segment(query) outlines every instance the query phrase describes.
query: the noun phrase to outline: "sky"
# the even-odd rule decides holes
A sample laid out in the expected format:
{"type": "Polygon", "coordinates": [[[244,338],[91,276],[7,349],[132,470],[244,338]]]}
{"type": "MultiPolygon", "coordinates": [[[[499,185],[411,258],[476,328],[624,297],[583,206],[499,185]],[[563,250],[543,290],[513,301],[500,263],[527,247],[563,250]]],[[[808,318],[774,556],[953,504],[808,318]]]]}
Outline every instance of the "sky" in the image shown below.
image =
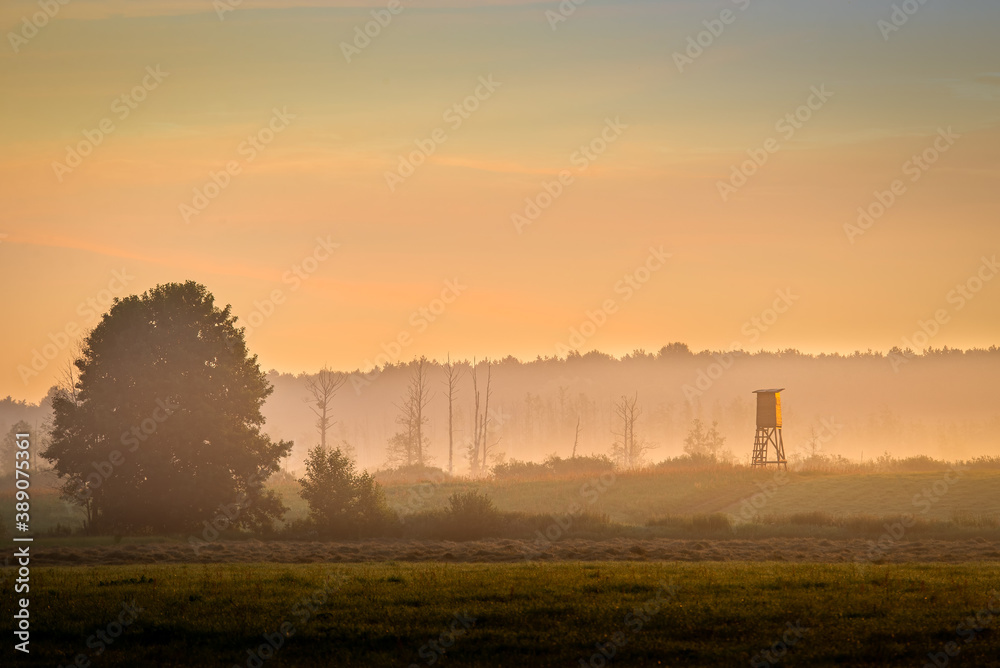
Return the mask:
{"type": "Polygon", "coordinates": [[[897,347],[985,347],[1000,343],[998,164],[1000,149],[1000,5],[973,1],[722,0],[717,2],[463,2],[162,0],[6,1],[0,11],[0,116],[0,283],[6,323],[0,355],[0,394],[36,401],[58,380],[81,336],[117,298],[172,281],[198,280],[239,317],[263,368],[297,373],[427,357],[544,356],[597,349],[617,355],[683,340],[695,350],[734,348],[840,352],[897,347]]]}

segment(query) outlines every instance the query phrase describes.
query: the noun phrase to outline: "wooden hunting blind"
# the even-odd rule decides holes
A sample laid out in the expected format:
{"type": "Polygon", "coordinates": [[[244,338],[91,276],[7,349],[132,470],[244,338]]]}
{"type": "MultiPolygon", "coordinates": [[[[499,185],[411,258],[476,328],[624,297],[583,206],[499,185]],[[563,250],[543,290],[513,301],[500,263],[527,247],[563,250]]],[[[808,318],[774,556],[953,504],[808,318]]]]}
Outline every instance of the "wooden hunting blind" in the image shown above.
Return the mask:
{"type": "Polygon", "coordinates": [[[771,464],[787,469],[781,429],[782,423],[780,393],[784,388],[777,389],[765,389],[753,391],[757,396],[756,431],[752,462],[752,467],[765,467],[771,464]],[[768,456],[773,446],[776,459],[768,461],[768,456]]]}

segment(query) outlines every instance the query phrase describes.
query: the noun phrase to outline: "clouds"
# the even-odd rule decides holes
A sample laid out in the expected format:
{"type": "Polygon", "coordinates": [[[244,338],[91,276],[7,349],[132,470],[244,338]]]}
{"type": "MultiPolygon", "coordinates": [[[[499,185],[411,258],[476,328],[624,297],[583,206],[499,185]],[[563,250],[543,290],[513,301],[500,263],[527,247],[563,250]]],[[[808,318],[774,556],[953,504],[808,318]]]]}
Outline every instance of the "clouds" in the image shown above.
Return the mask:
{"type": "MultiPolygon", "coordinates": [[[[11,92],[0,129],[0,180],[6,185],[0,210],[0,285],[19,285],[23,271],[40,277],[10,297],[13,307],[58,315],[80,284],[98,282],[123,257],[134,263],[138,291],[165,280],[199,279],[244,317],[320,233],[343,239],[343,251],[254,342],[267,364],[290,370],[313,369],[316,358],[352,368],[371,353],[366,343],[393,333],[444,277],[462,275],[470,295],[429,331],[423,353],[544,354],[650,245],[671,248],[671,279],[653,282],[588,343],[605,350],[653,349],[678,338],[697,348],[725,346],[776,287],[793,284],[803,300],[794,315],[761,337],[760,346],[849,349],[893,346],[969,258],[1000,247],[995,215],[998,73],[981,71],[1000,51],[994,32],[997,8],[959,0],[945,12],[929,5],[887,44],[875,26],[882,10],[867,4],[753,0],[681,75],[671,58],[729,3],[586,1],[554,32],[544,14],[559,2],[416,0],[348,63],[340,46],[389,2],[242,1],[220,21],[211,0],[70,1],[22,51],[0,54],[0,86],[11,92]],[[856,246],[846,243],[842,228],[937,130],[950,125],[967,137],[856,246]],[[837,92],[835,101],[795,132],[740,191],[722,203],[715,184],[776,132],[774,124],[822,82],[837,92]],[[171,75],[61,184],[50,166],[109,114],[110,105],[158,63],[171,75]],[[518,235],[509,218],[571,166],[573,153],[596,137],[609,117],[629,124],[628,132],[559,194],[529,234],[518,235]],[[249,136],[262,131],[276,106],[297,116],[294,123],[231,180],[222,175],[249,136]],[[449,131],[402,187],[389,194],[384,176],[440,127],[449,131]],[[442,117],[492,73],[504,87],[454,128],[442,117]],[[188,226],[177,210],[210,180],[228,183],[188,226]],[[339,332],[334,358],[321,335],[301,342],[304,332],[339,332]]],[[[992,343],[990,313],[967,308],[941,342],[961,346],[992,343]]],[[[0,9],[11,28],[39,5],[18,0],[0,9]]],[[[32,350],[39,332],[12,332],[11,351],[32,350]]]]}

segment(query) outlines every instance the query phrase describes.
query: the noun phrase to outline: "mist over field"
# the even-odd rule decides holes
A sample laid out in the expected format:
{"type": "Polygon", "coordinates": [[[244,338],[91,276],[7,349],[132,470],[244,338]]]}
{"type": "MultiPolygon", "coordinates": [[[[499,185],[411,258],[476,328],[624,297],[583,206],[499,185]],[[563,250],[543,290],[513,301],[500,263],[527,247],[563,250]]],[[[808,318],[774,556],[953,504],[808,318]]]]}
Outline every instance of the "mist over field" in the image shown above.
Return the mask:
{"type": "MultiPolygon", "coordinates": [[[[997,454],[1000,429],[1000,405],[995,396],[1000,370],[1000,350],[936,350],[923,355],[907,352],[808,355],[793,350],[778,352],[691,352],[684,344],[673,344],[653,353],[638,351],[619,359],[597,352],[523,362],[511,357],[493,362],[492,434],[502,458],[540,462],[550,455],[571,457],[579,419],[578,455],[609,455],[616,429],[612,406],[624,395],[637,394],[642,413],[636,430],[652,445],[646,464],[684,455],[684,440],[695,419],[718,424],[728,457],[747,463],[754,440],[755,389],[782,388],[785,451],[793,462],[814,454],[839,455],[856,462],[888,453],[899,458],[925,455],[935,459],[954,460],[997,454]]],[[[389,365],[376,369],[344,371],[347,380],[332,402],[331,442],[352,448],[360,467],[372,470],[386,467],[388,440],[399,431],[400,406],[416,361],[389,365]]],[[[306,450],[319,442],[306,383],[316,375],[271,372],[266,375],[275,390],[263,405],[264,431],[272,437],[296,442],[285,468],[300,471],[306,450]]],[[[427,410],[428,464],[447,469],[447,402],[443,364],[433,362],[428,369],[430,399],[427,410]]],[[[473,399],[469,360],[455,363],[464,373],[457,384],[454,403],[455,473],[468,472],[466,455],[472,432],[473,399]]],[[[18,418],[40,425],[50,418],[50,404],[23,406],[9,399],[0,403],[0,431],[5,432],[18,418]]]]}
{"type": "Polygon", "coordinates": [[[965,0],[2,0],[0,17],[0,305],[0,666],[100,668],[538,667],[621,668],[667,666],[1000,668],[1000,39],[1000,1],[965,0]]]}
{"type": "MultiPolygon", "coordinates": [[[[1000,373],[1000,350],[944,351],[911,356],[858,353],[852,356],[812,356],[790,351],[774,353],[691,353],[682,345],[652,353],[639,352],[618,360],[598,353],[566,358],[521,362],[511,358],[497,362],[493,376],[495,435],[500,438],[499,450],[508,458],[541,461],[548,455],[571,456],[578,417],[581,425],[578,454],[608,454],[616,429],[611,406],[623,396],[637,393],[643,412],[636,428],[656,447],[647,454],[650,463],[683,455],[684,440],[694,419],[718,423],[732,457],[746,463],[753,445],[756,388],[786,388],[782,395],[785,447],[789,456],[807,457],[814,444],[821,454],[871,459],[887,452],[899,458],[921,455],[950,460],[997,453],[1000,434],[1000,405],[995,394],[1000,373]]],[[[410,379],[410,368],[402,364],[372,372],[353,371],[334,401],[335,435],[355,448],[362,466],[377,468],[385,464],[384,446],[397,430],[398,404],[410,379]]],[[[276,390],[264,407],[269,434],[307,444],[314,440],[303,377],[272,372],[268,376],[276,390]]],[[[428,410],[431,464],[439,467],[447,464],[447,405],[440,366],[430,367],[432,395],[428,410]]],[[[463,455],[472,423],[471,382],[466,376],[456,397],[455,429],[463,455]]]]}

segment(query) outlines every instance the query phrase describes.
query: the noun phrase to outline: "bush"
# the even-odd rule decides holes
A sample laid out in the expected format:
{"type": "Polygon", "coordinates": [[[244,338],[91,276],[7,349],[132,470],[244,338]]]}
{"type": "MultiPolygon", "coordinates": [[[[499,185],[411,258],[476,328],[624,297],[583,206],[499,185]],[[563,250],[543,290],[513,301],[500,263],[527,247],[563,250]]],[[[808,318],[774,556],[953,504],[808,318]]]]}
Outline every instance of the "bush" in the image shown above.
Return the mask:
{"type": "Polygon", "coordinates": [[[709,514],[699,514],[693,515],[691,519],[692,525],[692,530],[700,532],[730,532],[732,528],[732,522],[730,517],[723,513],[713,513],[709,514]]]}
{"type": "Polygon", "coordinates": [[[691,469],[717,471],[724,470],[732,470],[738,468],[737,464],[730,460],[720,459],[714,456],[702,454],[688,454],[666,459],[654,465],[654,470],[665,471],[680,469],[691,469]]]}
{"type": "Polygon", "coordinates": [[[828,513],[821,511],[814,511],[806,513],[796,513],[791,516],[788,521],[792,524],[797,525],[834,526],[838,526],[838,521],[828,513]]]}
{"type": "Polygon", "coordinates": [[[509,517],[510,513],[503,513],[496,508],[491,498],[478,490],[471,490],[452,494],[449,498],[449,505],[444,518],[444,531],[445,537],[463,538],[470,538],[493,537],[501,530],[509,517]]]}
{"type": "Polygon", "coordinates": [[[669,515],[651,520],[647,524],[647,526],[675,528],[687,533],[732,533],[732,520],[730,516],[724,513],[712,513],[710,514],[699,514],[687,516],[681,516],[669,515]]]}
{"type": "Polygon", "coordinates": [[[522,461],[511,459],[510,461],[495,465],[491,472],[493,477],[498,480],[520,480],[552,477],[552,470],[550,466],[536,462],[522,461]]]}
{"type": "Polygon", "coordinates": [[[1000,516],[988,514],[960,513],[953,515],[952,522],[955,526],[968,527],[979,529],[993,529],[1000,528],[1000,516]]]}
{"type": "Polygon", "coordinates": [[[583,456],[563,459],[555,455],[551,455],[542,463],[514,460],[494,466],[492,470],[492,476],[498,480],[519,480],[542,479],[557,477],[582,477],[588,475],[592,475],[614,470],[615,466],[614,462],[605,455],[583,456]]]}
{"type": "Polygon", "coordinates": [[[340,449],[331,450],[318,446],[310,450],[305,461],[306,475],[299,481],[302,486],[301,496],[308,502],[310,508],[308,522],[322,536],[339,538],[381,535],[389,531],[399,521],[386,502],[382,488],[368,472],[356,474],[354,463],[344,455],[340,449]]]}
{"type": "Polygon", "coordinates": [[[895,458],[889,452],[885,452],[871,461],[856,465],[862,470],[878,472],[907,472],[930,471],[942,471],[949,468],[949,462],[942,460],[938,460],[925,455],[919,455],[902,458],[895,458]]]}
{"type": "Polygon", "coordinates": [[[614,470],[615,466],[614,462],[605,455],[594,455],[592,456],[582,456],[564,459],[554,456],[549,457],[546,462],[557,475],[578,476],[597,474],[614,470]]]}
{"type": "Polygon", "coordinates": [[[1000,469],[1000,456],[980,456],[964,462],[959,462],[972,469],[1000,469]]]}
{"type": "Polygon", "coordinates": [[[442,483],[450,479],[449,475],[442,469],[434,467],[415,464],[413,465],[383,469],[375,472],[374,477],[381,484],[388,485],[415,484],[423,482],[442,483]]]}
{"type": "Polygon", "coordinates": [[[570,534],[577,537],[606,538],[620,534],[623,527],[612,523],[606,514],[582,513],[578,515],[556,517],[552,515],[502,511],[496,508],[491,499],[481,492],[474,490],[450,495],[448,508],[426,511],[406,516],[402,529],[404,536],[425,539],[471,540],[487,538],[526,539],[535,538],[538,534],[547,535],[557,528],[557,536],[548,538],[555,541],[570,534]]]}

